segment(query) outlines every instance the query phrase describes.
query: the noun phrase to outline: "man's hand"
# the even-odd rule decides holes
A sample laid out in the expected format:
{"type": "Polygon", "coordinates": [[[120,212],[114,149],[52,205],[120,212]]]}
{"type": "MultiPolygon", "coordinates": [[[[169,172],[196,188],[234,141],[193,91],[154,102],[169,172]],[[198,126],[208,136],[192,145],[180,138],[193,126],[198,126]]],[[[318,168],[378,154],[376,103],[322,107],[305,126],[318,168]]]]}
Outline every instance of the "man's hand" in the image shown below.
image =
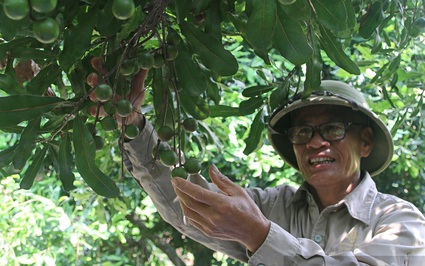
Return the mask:
{"type": "Polygon", "coordinates": [[[270,222],[262,213],[258,207],[243,188],[235,184],[225,176],[213,165],[208,171],[213,182],[223,193],[212,192],[197,185],[178,177],[172,179],[175,191],[180,200],[184,214],[189,220],[191,224],[209,236],[226,240],[238,241],[247,247],[251,252],[255,252],[261,245],[264,241],[268,233],[270,226],[270,222]]]}
{"type": "MultiPolygon", "coordinates": [[[[140,107],[143,103],[145,96],[145,88],[144,83],[148,73],[148,69],[141,69],[137,74],[133,75],[131,82],[131,89],[129,95],[125,96],[133,105],[133,112],[128,116],[124,118],[117,116],[117,121],[120,127],[122,127],[123,122],[125,125],[134,124],[138,126],[142,125],[143,121],[143,116],[140,112],[140,107]]],[[[93,72],[88,75],[86,81],[90,87],[94,88],[98,85],[100,80],[99,75],[106,75],[107,71],[104,66],[102,62],[100,57],[96,57],[91,60],[92,66],[96,72],[93,72]]],[[[90,114],[94,116],[97,115],[101,117],[107,116],[106,112],[104,111],[102,106],[98,111],[96,105],[90,110],[90,114]]],[[[92,101],[97,101],[93,90],[89,96],[92,101]]],[[[118,100],[121,96],[115,95],[115,100],[118,100]]]]}

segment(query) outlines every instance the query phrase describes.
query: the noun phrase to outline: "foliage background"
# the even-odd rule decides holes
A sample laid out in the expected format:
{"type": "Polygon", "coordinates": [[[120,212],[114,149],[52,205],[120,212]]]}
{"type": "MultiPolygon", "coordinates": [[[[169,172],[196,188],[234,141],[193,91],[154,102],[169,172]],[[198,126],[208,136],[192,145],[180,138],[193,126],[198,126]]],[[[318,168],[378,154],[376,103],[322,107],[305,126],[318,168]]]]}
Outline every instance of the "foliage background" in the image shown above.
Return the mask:
{"type": "MultiPolygon", "coordinates": [[[[149,198],[122,168],[118,142],[119,132],[104,132],[98,124],[98,133],[105,141],[104,148],[96,151],[95,162],[99,169],[113,179],[121,191],[119,197],[107,198],[95,194],[75,170],[74,190],[68,191],[63,187],[51,162],[46,161],[36,174],[34,185],[28,190],[21,189],[19,184],[33,157],[22,171],[17,171],[0,156],[1,173],[0,216],[0,264],[7,265],[240,265],[240,263],[209,250],[182,236],[161,220],[149,198]]],[[[423,118],[425,113],[423,104],[425,67],[424,40],[423,31],[414,32],[413,20],[424,16],[424,1],[350,1],[356,9],[356,24],[349,35],[339,31],[338,39],[348,57],[358,65],[361,74],[357,75],[348,72],[335,63],[335,59],[322,50],[319,55],[322,62],[319,73],[321,78],[343,80],[362,90],[368,98],[371,106],[391,128],[395,144],[395,152],[393,161],[389,168],[375,178],[380,191],[397,195],[414,203],[421,211],[425,212],[425,173],[423,167],[425,156],[423,118]],[[375,26],[369,38],[360,35],[359,31],[363,16],[369,13],[372,6],[378,2],[383,2],[382,18],[375,26]]],[[[184,149],[187,154],[202,159],[204,177],[207,166],[214,163],[232,179],[240,185],[266,187],[285,183],[297,186],[301,181],[299,174],[285,165],[273,151],[266,138],[264,130],[257,131],[255,141],[249,140],[253,121],[258,111],[269,108],[254,108],[256,111],[235,115],[213,115],[199,121],[201,129],[187,137],[184,149]],[[251,153],[246,153],[247,146],[255,146],[251,153]]],[[[307,79],[308,66],[304,63],[297,66],[283,59],[281,54],[274,48],[268,50],[272,64],[266,64],[260,51],[247,42],[243,33],[238,31],[227,19],[222,21],[223,46],[232,53],[239,63],[239,71],[231,76],[214,77],[220,106],[227,106],[237,109],[251,98],[244,95],[244,90],[257,85],[278,84],[290,84],[294,90],[307,79]]],[[[151,76],[147,85],[149,93],[142,111],[155,122],[158,113],[153,92],[156,85],[151,76]]],[[[4,151],[19,142],[21,133],[2,128],[0,139],[0,150],[4,151]]],[[[63,84],[69,92],[76,87],[75,75],[63,74],[63,84]]],[[[86,68],[90,53],[95,54],[100,50],[88,49],[79,66],[86,68]]],[[[60,84],[56,82],[50,87],[59,95],[63,95],[60,84]]],[[[1,48],[8,43],[3,24],[1,48]]],[[[226,4],[235,3],[237,7],[243,5],[246,1],[222,1],[226,4]]],[[[174,16],[177,8],[170,3],[168,14],[174,16]]],[[[182,1],[187,5],[196,7],[201,1],[182,1]]],[[[306,23],[305,33],[311,25],[321,24],[312,17],[312,24],[306,23]]],[[[97,1],[79,1],[81,5],[90,5],[97,1]]],[[[34,54],[25,55],[24,49],[20,52],[22,57],[32,58],[34,54]]],[[[193,21],[199,14],[188,15],[188,21],[193,21]]],[[[204,14],[213,14],[212,8],[205,8],[204,14]]],[[[270,99],[270,92],[264,99],[264,107],[270,99]]],[[[266,122],[268,115],[265,111],[262,122],[266,122]]],[[[8,74],[9,69],[4,67],[2,74],[8,74]]],[[[147,45],[152,47],[158,44],[154,41],[147,45]]],[[[7,96],[8,92],[0,91],[2,96],[7,96]]],[[[347,1],[331,1],[345,4],[347,1]]],[[[149,1],[135,1],[142,4],[149,1]]],[[[43,46],[46,51],[51,46],[43,46]]],[[[330,1],[312,1],[326,3],[330,1]]],[[[94,36],[95,43],[99,36],[94,36]]]]}

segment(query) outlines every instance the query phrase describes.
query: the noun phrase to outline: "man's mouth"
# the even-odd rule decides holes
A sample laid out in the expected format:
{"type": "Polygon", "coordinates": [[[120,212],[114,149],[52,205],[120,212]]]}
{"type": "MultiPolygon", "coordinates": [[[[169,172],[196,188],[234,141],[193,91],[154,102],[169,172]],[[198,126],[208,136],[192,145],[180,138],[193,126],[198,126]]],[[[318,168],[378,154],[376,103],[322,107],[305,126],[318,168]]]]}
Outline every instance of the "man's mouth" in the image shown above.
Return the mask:
{"type": "Polygon", "coordinates": [[[335,161],[336,160],[332,158],[322,157],[317,157],[319,158],[314,158],[309,161],[310,165],[316,165],[325,164],[329,164],[335,161]]]}

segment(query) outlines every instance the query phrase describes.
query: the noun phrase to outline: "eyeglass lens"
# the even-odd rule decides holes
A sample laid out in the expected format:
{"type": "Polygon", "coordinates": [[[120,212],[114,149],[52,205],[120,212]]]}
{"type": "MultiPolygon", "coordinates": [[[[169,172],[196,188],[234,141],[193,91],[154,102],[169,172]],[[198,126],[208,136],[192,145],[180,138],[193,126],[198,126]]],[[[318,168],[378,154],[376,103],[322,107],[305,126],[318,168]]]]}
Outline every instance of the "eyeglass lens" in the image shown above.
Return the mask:
{"type": "Polygon", "coordinates": [[[293,144],[304,144],[310,141],[313,136],[316,130],[322,138],[326,141],[335,141],[343,139],[345,136],[346,127],[352,123],[334,122],[328,122],[315,127],[309,126],[298,126],[289,128],[287,132],[288,136],[293,144]]]}

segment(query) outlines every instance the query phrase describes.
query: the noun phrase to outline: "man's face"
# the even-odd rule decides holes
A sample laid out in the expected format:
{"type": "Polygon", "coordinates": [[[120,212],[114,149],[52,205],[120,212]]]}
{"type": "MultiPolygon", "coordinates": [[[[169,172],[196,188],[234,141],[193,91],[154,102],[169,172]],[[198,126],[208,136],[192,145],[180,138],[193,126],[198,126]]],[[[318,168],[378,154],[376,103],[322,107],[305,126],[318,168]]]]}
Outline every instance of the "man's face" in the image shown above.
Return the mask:
{"type": "MultiPolygon", "coordinates": [[[[311,140],[305,144],[297,144],[293,146],[299,168],[305,179],[308,183],[317,189],[329,187],[333,185],[342,186],[346,185],[358,179],[360,174],[360,161],[362,157],[368,157],[373,145],[372,129],[361,126],[349,126],[346,130],[345,138],[335,141],[327,141],[322,138],[318,132],[314,132],[311,140]]],[[[291,126],[317,126],[329,122],[360,122],[359,117],[354,115],[351,111],[341,107],[319,105],[304,108],[294,114],[291,126]]]]}

